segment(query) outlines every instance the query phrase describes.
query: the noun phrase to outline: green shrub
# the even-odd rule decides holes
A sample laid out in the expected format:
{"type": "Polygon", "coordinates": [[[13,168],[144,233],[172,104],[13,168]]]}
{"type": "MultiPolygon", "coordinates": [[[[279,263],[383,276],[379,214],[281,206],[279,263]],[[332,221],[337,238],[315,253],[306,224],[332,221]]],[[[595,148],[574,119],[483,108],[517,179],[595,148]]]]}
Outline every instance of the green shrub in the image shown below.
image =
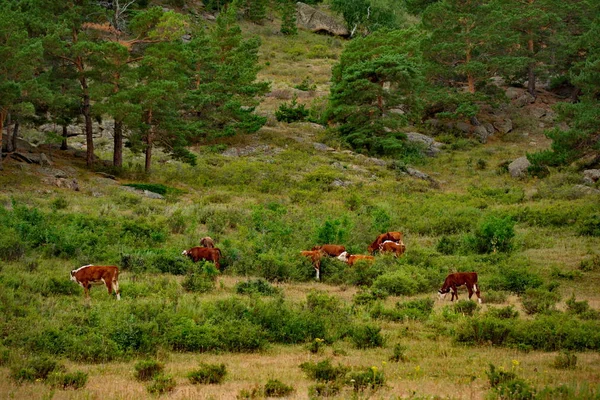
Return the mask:
{"type": "Polygon", "coordinates": [[[50,205],[53,210],[62,210],[67,208],[69,204],[67,200],[64,197],[60,196],[52,200],[51,205],[50,205]]]}
{"type": "Polygon", "coordinates": [[[382,290],[378,289],[372,289],[368,290],[362,290],[356,293],[353,298],[353,303],[357,305],[365,305],[370,304],[378,300],[383,300],[388,297],[388,293],[382,290]]]}
{"type": "Polygon", "coordinates": [[[389,361],[396,362],[400,362],[400,361],[404,362],[408,360],[408,358],[405,353],[407,349],[407,347],[402,345],[398,343],[394,346],[392,355],[389,359],[389,361]]]}
{"type": "Polygon", "coordinates": [[[201,363],[198,369],[194,370],[187,374],[188,378],[192,384],[218,384],[222,383],[227,373],[227,370],[225,364],[215,364],[201,363]]]}
{"type": "Polygon", "coordinates": [[[593,319],[595,320],[600,319],[600,311],[596,310],[590,308],[588,301],[576,301],[574,294],[566,302],[567,308],[567,312],[574,314],[583,319],[593,319]]]}
{"type": "Polygon", "coordinates": [[[381,304],[371,310],[371,318],[381,318],[394,321],[417,320],[426,320],[432,312],[434,303],[433,299],[427,298],[420,299],[396,303],[395,308],[391,310],[385,309],[381,304]]]}
{"type": "Polygon", "coordinates": [[[578,229],[578,234],[588,236],[593,236],[597,237],[600,236],[600,214],[597,213],[592,215],[588,216],[582,221],[580,223],[578,229]]]}
{"type": "Polygon", "coordinates": [[[502,369],[497,370],[495,365],[490,363],[489,365],[489,369],[486,373],[489,383],[492,388],[496,388],[500,385],[509,381],[516,379],[517,377],[516,373],[512,371],[505,371],[502,369]]]}
{"type": "Polygon", "coordinates": [[[373,366],[359,371],[351,371],[346,377],[346,383],[351,386],[352,386],[355,392],[362,391],[368,388],[375,390],[380,387],[384,385],[385,381],[385,377],[383,371],[379,371],[377,367],[373,366]]]}
{"type": "Polygon", "coordinates": [[[26,249],[26,245],[19,236],[19,234],[13,229],[2,227],[0,227],[0,260],[5,261],[15,261],[20,259],[25,253],[26,249]]]}
{"type": "Polygon", "coordinates": [[[91,332],[80,336],[73,337],[71,342],[66,351],[66,357],[73,361],[87,363],[103,363],[111,361],[121,356],[122,354],[117,344],[112,340],[102,336],[97,333],[91,332]]]}
{"type": "Polygon", "coordinates": [[[152,383],[146,387],[149,393],[161,395],[167,393],[171,392],[176,388],[176,383],[173,377],[169,375],[158,375],[154,377],[154,378],[152,383]]]}
{"type": "Polygon", "coordinates": [[[369,324],[359,325],[352,328],[350,332],[350,337],[353,342],[357,348],[362,349],[377,347],[382,347],[384,344],[384,339],[381,333],[381,327],[369,324]]]}
{"type": "Polygon", "coordinates": [[[500,252],[509,252],[513,246],[512,242],[515,234],[514,229],[515,222],[509,217],[500,218],[493,216],[489,216],[482,221],[472,234],[466,238],[467,246],[477,253],[482,254],[500,252]]]}
{"type": "Polygon", "coordinates": [[[461,242],[459,238],[454,238],[444,235],[439,239],[436,245],[436,251],[442,254],[447,255],[451,255],[457,253],[461,245],[461,242]]]}
{"type": "Polygon", "coordinates": [[[596,254],[589,258],[582,260],[579,267],[582,271],[587,272],[591,272],[600,270],[600,255],[596,254]]]}
{"type": "Polygon", "coordinates": [[[536,391],[524,380],[520,378],[514,378],[516,379],[509,380],[498,385],[494,390],[496,392],[500,399],[515,400],[531,400],[535,399],[536,391]]]}
{"type": "Polygon", "coordinates": [[[0,345],[0,367],[3,366],[7,365],[9,363],[11,355],[10,350],[2,345],[0,345]]]}
{"type": "Polygon", "coordinates": [[[526,290],[531,289],[539,288],[543,283],[542,279],[537,274],[527,271],[525,267],[513,267],[511,268],[501,269],[499,274],[492,276],[488,282],[489,287],[495,290],[504,290],[518,294],[523,294],[526,290]]]}
{"type": "Polygon", "coordinates": [[[12,365],[10,374],[13,379],[18,382],[28,381],[29,382],[34,382],[37,380],[46,380],[51,373],[64,371],[64,367],[55,360],[44,356],[25,360],[21,364],[12,365]]]}
{"type": "Polygon", "coordinates": [[[527,314],[545,313],[554,309],[555,305],[560,300],[560,296],[557,292],[552,292],[542,289],[527,289],[521,298],[521,301],[524,309],[527,314]]]}
{"type": "Polygon", "coordinates": [[[294,392],[294,388],[285,384],[278,380],[274,379],[270,379],[264,386],[264,393],[266,397],[284,397],[289,395],[294,392]]]}
{"type": "Polygon", "coordinates": [[[577,362],[577,356],[573,353],[569,351],[561,351],[555,358],[553,363],[553,367],[559,369],[575,369],[577,362]]]}
{"type": "Polygon", "coordinates": [[[381,275],[374,280],[372,285],[373,289],[388,293],[389,295],[402,296],[400,295],[409,296],[415,295],[419,289],[419,284],[415,277],[403,270],[399,270],[397,271],[381,275]]]}
{"type": "Polygon", "coordinates": [[[330,361],[327,359],[316,363],[310,362],[304,362],[298,367],[306,374],[308,378],[321,382],[334,382],[345,376],[349,369],[349,368],[340,364],[333,366],[330,361]]]}
{"type": "Polygon", "coordinates": [[[324,397],[334,397],[338,395],[341,389],[341,385],[336,382],[327,382],[323,383],[318,383],[309,387],[308,391],[309,399],[314,399],[324,397]]]}
{"type": "Polygon", "coordinates": [[[214,277],[204,273],[190,272],[192,273],[188,273],[182,282],[182,286],[186,291],[194,293],[206,293],[214,290],[215,286],[215,279],[214,277]]]}
{"type": "Polygon", "coordinates": [[[477,303],[471,300],[458,300],[454,305],[455,312],[462,314],[472,316],[478,307],[477,303]]]}
{"type": "Polygon", "coordinates": [[[280,122],[282,121],[288,123],[299,121],[303,121],[307,118],[309,114],[309,110],[305,108],[305,104],[297,104],[297,96],[294,96],[289,104],[283,102],[275,113],[276,120],[280,122]]]}
{"type": "Polygon", "coordinates": [[[86,385],[88,377],[87,373],[80,371],[70,373],[54,372],[48,376],[48,380],[49,384],[53,387],[59,388],[64,390],[69,389],[76,390],[82,388],[86,385]]]}
{"type": "Polygon", "coordinates": [[[250,280],[243,282],[239,282],[235,285],[235,289],[236,293],[241,294],[257,294],[265,296],[273,296],[281,294],[281,290],[275,287],[264,279],[258,278],[259,279],[250,280]]]}
{"type": "Polygon", "coordinates": [[[160,374],[164,371],[164,365],[158,361],[149,359],[139,361],[134,365],[135,373],[135,378],[139,381],[147,381],[152,380],[156,376],[160,374]]]}
{"type": "Polygon", "coordinates": [[[508,297],[507,293],[503,291],[493,290],[490,289],[485,292],[485,302],[489,304],[501,304],[506,302],[508,298],[508,297]]]}
{"type": "Polygon", "coordinates": [[[454,334],[454,338],[458,343],[478,344],[480,345],[490,343],[494,345],[504,345],[509,336],[512,332],[512,321],[509,321],[488,316],[476,317],[469,318],[461,322],[456,328],[454,334]]]}
{"type": "Polygon", "coordinates": [[[502,319],[518,319],[519,313],[512,305],[501,308],[497,308],[489,307],[485,315],[495,318],[502,319]]]}
{"type": "Polygon", "coordinates": [[[526,346],[532,349],[547,351],[567,350],[578,351],[582,351],[600,348],[600,332],[597,328],[597,321],[588,321],[570,317],[569,314],[556,313],[552,314],[546,314],[538,315],[534,320],[513,320],[509,339],[506,344],[511,345],[515,345],[526,346]]]}

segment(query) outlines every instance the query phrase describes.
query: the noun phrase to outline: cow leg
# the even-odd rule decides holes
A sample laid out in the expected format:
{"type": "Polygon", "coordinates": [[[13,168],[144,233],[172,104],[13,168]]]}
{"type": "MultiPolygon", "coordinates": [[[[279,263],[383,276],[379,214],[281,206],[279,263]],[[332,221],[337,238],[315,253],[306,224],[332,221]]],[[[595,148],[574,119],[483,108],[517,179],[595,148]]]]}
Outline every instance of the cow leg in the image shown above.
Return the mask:
{"type": "Polygon", "coordinates": [[[320,281],[320,260],[317,260],[314,265],[314,267],[316,271],[316,280],[320,281]]]}
{"type": "Polygon", "coordinates": [[[215,266],[217,270],[220,270],[220,264],[218,260],[215,261],[215,266]]]}
{"type": "Polygon", "coordinates": [[[473,288],[471,287],[467,284],[466,286],[468,291],[468,296],[469,300],[470,300],[473,294],[473,288]]]}
{"type": "Polygon", "coordinates": [[[482,302],[480,295],[480,291],[478,285],[474,283],[473,288],[478,299],[478,303],[481,304],[482,302]]]}
{"type": "Polygon", "coordinates": [[[107,287],[108,293],[110,296],[112,293],[112,284],[113,286],[112,280],[108,280],[102,279],[107,287]]]}
{"type": "Polygon", "coordinates": [[[117,280],[113,280],[112,285],[112,287],[116,294],[117,300],[120,300],[120,296],[119,285],[117,280]]]}
{"type": "Polygon", "coordinates": [[[451,291],[452,292],[451,301],[455,301],[454,300],[455,297],[457,301],[458,299],[458,293],[457,288],[456,286],[452,286],[451,291]]]}

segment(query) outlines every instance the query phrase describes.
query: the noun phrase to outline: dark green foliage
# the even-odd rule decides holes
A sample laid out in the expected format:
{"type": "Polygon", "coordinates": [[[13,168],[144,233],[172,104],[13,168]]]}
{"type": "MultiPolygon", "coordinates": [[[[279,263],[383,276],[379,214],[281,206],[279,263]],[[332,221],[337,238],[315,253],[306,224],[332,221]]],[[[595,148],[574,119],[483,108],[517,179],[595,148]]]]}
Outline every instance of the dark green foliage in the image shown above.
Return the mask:
{"type": "Polygon", "coordinates": [[[597,271],[600,270],[600,255],[595,255],[593,256],[582,260],[579,267],[582,271],[587,272],[597,271]]]}
{"type": "Polygon", "coordinates": [[[336,382],[326,382],[324,383],[318,383],[309,387],[308,395],[309,394],[310,399],[325,397],[325,398],[330,397],[334,397],[338,395],[341,389],[341,385],[336,382]]]}
{"type": "Polygon", "coordinates": [[[574,314],[583,319],[598,320],[600,319],[600,311],[596,310],[590,308],[588,301],[576,301],[574,294],[566,301],[567,308],[567,312],[574,314]]]}
{"type": "Polygon", "coordinates": [[[385,376],[383,371],[379,371],[377,367],[373,366],[372,367],[357,371],[352,371],[346,375],[346,384],[352,386],[355,392],[362,391],[368,388],[375,390],[384,385],[385,381],[385,376]]]}
{"type": "Polygon", "coordinates": [[[359,305],[367,305],[372,303],[378,300],[385,300],[389,296],[387,292],[379,289],[372,289],[368,290],[363,290],[358,292],[354,295],[353,300],[354,304],[359,305]]]}
{"type": "Polygon", "coordinates": [[[277,121],[282,121],[288,123],[300,121],[304,121],[309,115],[309,110],[305,108],[305,104],[298,104],[295,96],[288,105],[288,103],[282,103],[279,107],[275,114],[277,121]]]}
{"type": "Polygon", "coordinates": [[[215,286],[215,277],[203,272],[191,272],[193,273],[188,273],[182,283],[182,287],[188,292],[201,293],[206,293],[214,290],[215,286]]]}
{"type": "Polygon", "coordinates": [[[62,210],[67,208],[68,206],[68,202],[64,197],[60,196],[56,198],[51,202],[51,208],[54,210],[62,210]]]}
{"type": "Polygon", "coordinates": [[[495,345],[504,345],[511,332],[511,321],[489,317],[472,317],[460,323],[456,330],[454,338],[458,343],[481,344],[491,343],[495,345]]]}
{"type": "Polygon", "coordinates": [[[310,78],[307,76],[299,85],[295,85],[294,88],[303,91],[312,91],[316,90],[316,84],[312,83],[311,82],[310,78]]]}
{"type": "Polygon", "coordinates": [[[225,364],[215,364],[201,363],[198,369],[189,372],[187,376],[191,384],[218,384],[222,383],[227,373],[227,370],[225,364]]]}
{"type": "Polygon", "coordinates": [[[99,333],[89,333],[72,338],[72,342],[66,351],[67,358],[73,361],[85,363],[106,363],[122,356],[123,354],[117,343],[110,339],[105,337],[99,333]]]}
{"type": "Polygon", "coordinates": [[[462,244],[458,238],[452,238],[443,234],[439,240],[436,245],[436,250],[442,254],[447,255],[451,255],[456,253],[462,244]]]}
{"type": "Polygon", "coordinates": [[[562,351],[554,358],[553,366],[558,369],[575,369],[577,362],[577,356],[573,353],[569,351],[562,351]]]}
{"type": "Polygon", "coordinates": [[[420,299],[396,303],[395,309],[386,309],[380,304],[371,310],[371,317],[376,318],[381,318],[394,321],[416,320],[420,320],[422,321],[427,319],[433,310],[434,301],[428,297],[424,299],[420,299]]]}
{"type": "Polygon", "coordinates": [[[245,294],[249,295],[253,294],[257,294],[265,296],[274,296],[280,294],[281,290],[275,287],[264,279],[258,278],[259,279],[250,280],[243,282],[238,282],[235,287],[236,293],[241,294],[245,294]]]}
{"type": "Polygon", "coordinates": [[[493,276],[488,283],[488,286],[492,289],[509,291],[520,295],[529,289],[534,289],[540,287],[543,283],[543,282],[540,276],[534,273],[530,272],[524,267],[510,267],[512,268],[501,269],[499,274],[493,276]]]}
{"type": "Polygon", "coordinates": [[[167,186],[163,184],[149,183],[129,183],[122,186],[126,186],[141,190],[146,190],[155,193],[163,195],[172,194],[180,194],[183,192],[179,189],[167,186]]]}
{"type": "Polygon", "coordinates": [[[528,289],[522,294],[521,299],[524,310],[528,314],[545,313],[554,310],[555,304],[560,300],[560,296],[557,292],[552,292],[542,289],[528,289]]]}
{"type": "Polygon", "coordinates": [[[466,315],[470,316],[474,314],[478,307],[477,303],[471,300],[458,300],[454,306],[455,312],[466,315]]]}
{"type": "Polygon", "coordinates": [[[297,35],[296,14],[296,7],[294,2],[290,0],[280,0],[281,11],[282,15],[281,19],[282,19],[280,31],[283,34],[287,36],[293,36],[297,35]]]}
{"type": "Polygon", "coordinates": [[[79,371],[69,373],[65,372],[53,373],[49,375],[48,380],[49,384],[53,387],[56,387],[64,390],[71,389],[75,390],[83,388],[86,385],[88,377],[87,373],[79,371]]]}
{"type": "Polygon", "coordinates": [[[350,332],[350,338],[357,348],[362,349],[377,347],[382,347],[384,344],[384,338],[381,332],[381,327],[369,324],[359,325],[352,328],[350,332]]]}
{"type": "Polygon", "coordinates": [[[508,296],[507,292],[489,289],[485,291],[485,302],[489,304],[500,304],[505,303],[508,297],[508,296]]]}
{"type": "Polygon", "coordinates": [[[502,319],[518,319],[519,313],[512,305],[504,307],[501,308],[489,307],[486,314],[492,317],[502,319]]]}
{"type": "Polygon", "coordinates": [[[586,217],[585,219],[580,222],[578,229],[578,233],[581,235],[599,237],[600,235],[600,214],[597,213],[586,217]]]}
{"type": "Polygon", "coordinates": [[[0,260],[5,261],[14,261],[20,259],[25,253],[26,245],[19,236],[15,230],[5,227],[0,227],[0,260]]]}
{"type": "Polygon", "coordinates": [[[171,392],[175,389],[176,383],[173,377],[169,375],[158,375],[154,377],[154,378],[152,383],[147,386],[147,390],[149,393],[161,395],[171,392]]]}
{"type": "Polygon", "coordinates": [[[500,252],[509,252],[512,248],[512,241],[515,235],[514,230],[515,222],[509,217],[501,218],[493,216],[489,216],[480,223],[471,236],[467,237],[467,246],[476,252],[480,254],[500,252]]]}
{"type": "Polygon", "coordinates": [[[160,272],[181,275],[193,270],[195,265],[187,258],[181,255],[181,250],[171,249],[165,250],[157,249],[152,250],[138,251],[121,255],[121,260],[120,264],[123,270],[130,270],[137,273],[142,272],[160,272]]]}
{"type": "Polygon", "coordinates": [[[269,379],[269,381],[265,384],[264,389],[264,393],[266,397],[284,397],[289,395],[294,392],[294,388],[291,386],[289,386],[276,379],[269,379]]]}
{"type": "Polygon", "coordinates": [[[333,0],[331,4],[332,11],[341,14],[351,34],[366,36],[378,30],[387,28],[390,29],[398,28],[399,22],[396,17],[398,9],[392,5],[394,3],[387,3],[375,2],[368,0],[333,0]]]}
{"type": "Polygon", "coordinates": [[[306,374],[308,378],[321,382],[334,382],[341,378],[343,378],[349,370],[349,368],[340,364],[333,366],[330,360],[326,359],[316,363],[310,362],[304,362],[298,367],[306,374]]]}
{"type": "Polygon", "coordinates": [[[46,380],[50,374],[56,371],[64,371],[64,366],[60,365],[56,360],[43,356],[24,360],[21,363],[11,366],[10,374],[13,379],[19,382],[27,381],[28,382],[33,382],[37,380],[46,380]]]}
{"type": "Polygon", "coordinates": [[[152,380],[156,376],[160,374],[164,371],[164,364],[156,360],[149,359],[139,361],[134,365],[135,373],[135,378],[139,381],[147,381],[152,380]]]}
{"type": "Polygon", "coordinates": [[[533,400],[535,397],[535,390],[524,380],[518,377],[516,373],[511,371],[496,370],[496,368],[492,363],[490,365],[489,371],[486,371],[492,389],[501,399],[522,400],[533,400]]]}

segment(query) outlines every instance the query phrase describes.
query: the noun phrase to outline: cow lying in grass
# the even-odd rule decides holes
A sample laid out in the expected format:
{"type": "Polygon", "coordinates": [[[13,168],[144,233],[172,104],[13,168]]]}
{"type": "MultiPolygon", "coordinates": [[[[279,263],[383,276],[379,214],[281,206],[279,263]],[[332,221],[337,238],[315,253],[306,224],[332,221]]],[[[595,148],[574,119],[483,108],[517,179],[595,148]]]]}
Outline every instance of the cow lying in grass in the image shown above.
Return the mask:
{"type": "Polygon", "coordinates": [[[447,293],[452,292],[451,301],[453,301],[455,297],[458,301],[458,292],[457,288],[465,284],[469,294],[469,300],[475,292],[480,304],[482,303],[479,287],[477,286],[478,278],[477,273],[473,272],[460,272],[458,273],[452,273],[447,276],[442,287],[438,291],[440,298],[444,298],[447,293]]]}
{"type": "Polygon", "coordinates": [[[367,261],[371,262],[375,259],[374,258],[373,256],[365,255],[351,255],[346,252],[342,252],[337,258],[341,261],[345,262],[349,265],[352,266],[355,262],[360,261],[367,261]]]}

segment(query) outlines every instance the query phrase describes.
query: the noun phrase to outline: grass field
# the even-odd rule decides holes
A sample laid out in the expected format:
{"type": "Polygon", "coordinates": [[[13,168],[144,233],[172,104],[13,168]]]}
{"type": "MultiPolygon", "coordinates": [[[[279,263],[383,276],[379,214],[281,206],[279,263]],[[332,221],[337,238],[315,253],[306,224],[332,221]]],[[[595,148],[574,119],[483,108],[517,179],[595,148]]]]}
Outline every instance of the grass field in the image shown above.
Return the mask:
{"type": "MultiPolygon", "coordinates": [[[[49,185],[44,169],[6,158],[0,182],[0,399],[134,399],[155,397],[134,376],[136,362],[148,358],[164,363],[164,373],[174,378],[174,389],[163,397],[177,399],[221,399],[264,398],[265,383],[274,378],[295,389],[288,399],[317,398],[314,381],[299,365],[330,360],[331,365],[369,374],[383,373],[384,382],[355,389],[349,375],[340,380],[335,399],[444,399],[527,398],[568,399],[600,399],[600,294],[600,237],[584,233],[600,212],[598,194],[585,194],[576,187],[582,177],[570,168],[554,172],[546,179],[512,179],[501,164],[550,145],[539,127],[532,123],[517,124],[510,134],[494,137],[485,145],[461,139],[450,142],[438,157],[420,160],[413,166],[431,176],[436,184],[409,176],[399,169],[348,151],[325,129],[308,123],[282,124],[271,117],[279,105],[302,91],[293,88],[308,76],[317,88],[297,100],[319,108],[319,99],[327,95],[330,69],[344,46],[340,40],[301,32],[294,40],[273,33],[277,25],[243,27],[245,31],[263,37],[261,79],[272,80],[272,93],[258,109],[270,122],[255,135],[224,139],[193,149],[199,155],[197,167],[179,164],[157,154],[155,171],[149,178],[140,173],[144,161],[126,152],[126,171],[114,181],[84,168],[84,161],[50,150],[53,167],[78,180],[79,192],[49,185]],[[351,268],[332,260],[324,260],[322,282],[315,282],[312,265],[298,254],[325,239],[343,244],[353,253],[362,254],[377,234],[390,230],[403,230],[407,252],[400,260],[378,255],[375,264],[351,268]],[[87,263],[120,265],[121,303],[109,298],[104,287],[92,288],[90,305],[84,301],[82,289],[67,279],[69,271],[87,263]],[[49,357],[71,371],[88,373],[87,383],[81,389],[59,389],[41,378],[19,382],[14,373],[37,357],[49,357]],[[189,269],[203,276],[199,267],[180,257],[181,250],[194,246],[207,234],[223,249],[225,269],[209,281],[209,288],[194,286],[189,269]],[[478,271],[484,304],[459,308],[436,294],[447,272],[478,271]],[[186,375],[201,363],[225,364],[228,372],[222,384],[192,385],[186,375]],[[514,229],[506,250],[476,251],[472,244],[485,235],[487,225],[497,232],[509,226],[514,229]],[[237,284],[264,277],[281,293],[275,296],[240,295],[237,284]],[[122,188],[127,183],[161,184],[169,189],[164,199],[151,199],[122,188]],[[488,375],[490,364],[513,376],[516,386],[493,385],[488,375]],[[432,308],[423,314],[402,314],[402,303],[433,300],[432,308]],[[577,355],[576,366],[556,364],[561,354],[577,355]],[[223,149],[248,149],[248,156],[225,156],[223,149]],[[499,317],[495,310],[518,312],[518,316],[499,317]],[[318,150],[313,143],[327,143],[332,150],[318,150]],[[369,301],[359,302],[360,296],[375,296],[369,301]],[[572,295],[581,306],[576,313],[572,295]]],[[[99,157],[110,160],[109,139],[97,149],[99,157]]]]}

